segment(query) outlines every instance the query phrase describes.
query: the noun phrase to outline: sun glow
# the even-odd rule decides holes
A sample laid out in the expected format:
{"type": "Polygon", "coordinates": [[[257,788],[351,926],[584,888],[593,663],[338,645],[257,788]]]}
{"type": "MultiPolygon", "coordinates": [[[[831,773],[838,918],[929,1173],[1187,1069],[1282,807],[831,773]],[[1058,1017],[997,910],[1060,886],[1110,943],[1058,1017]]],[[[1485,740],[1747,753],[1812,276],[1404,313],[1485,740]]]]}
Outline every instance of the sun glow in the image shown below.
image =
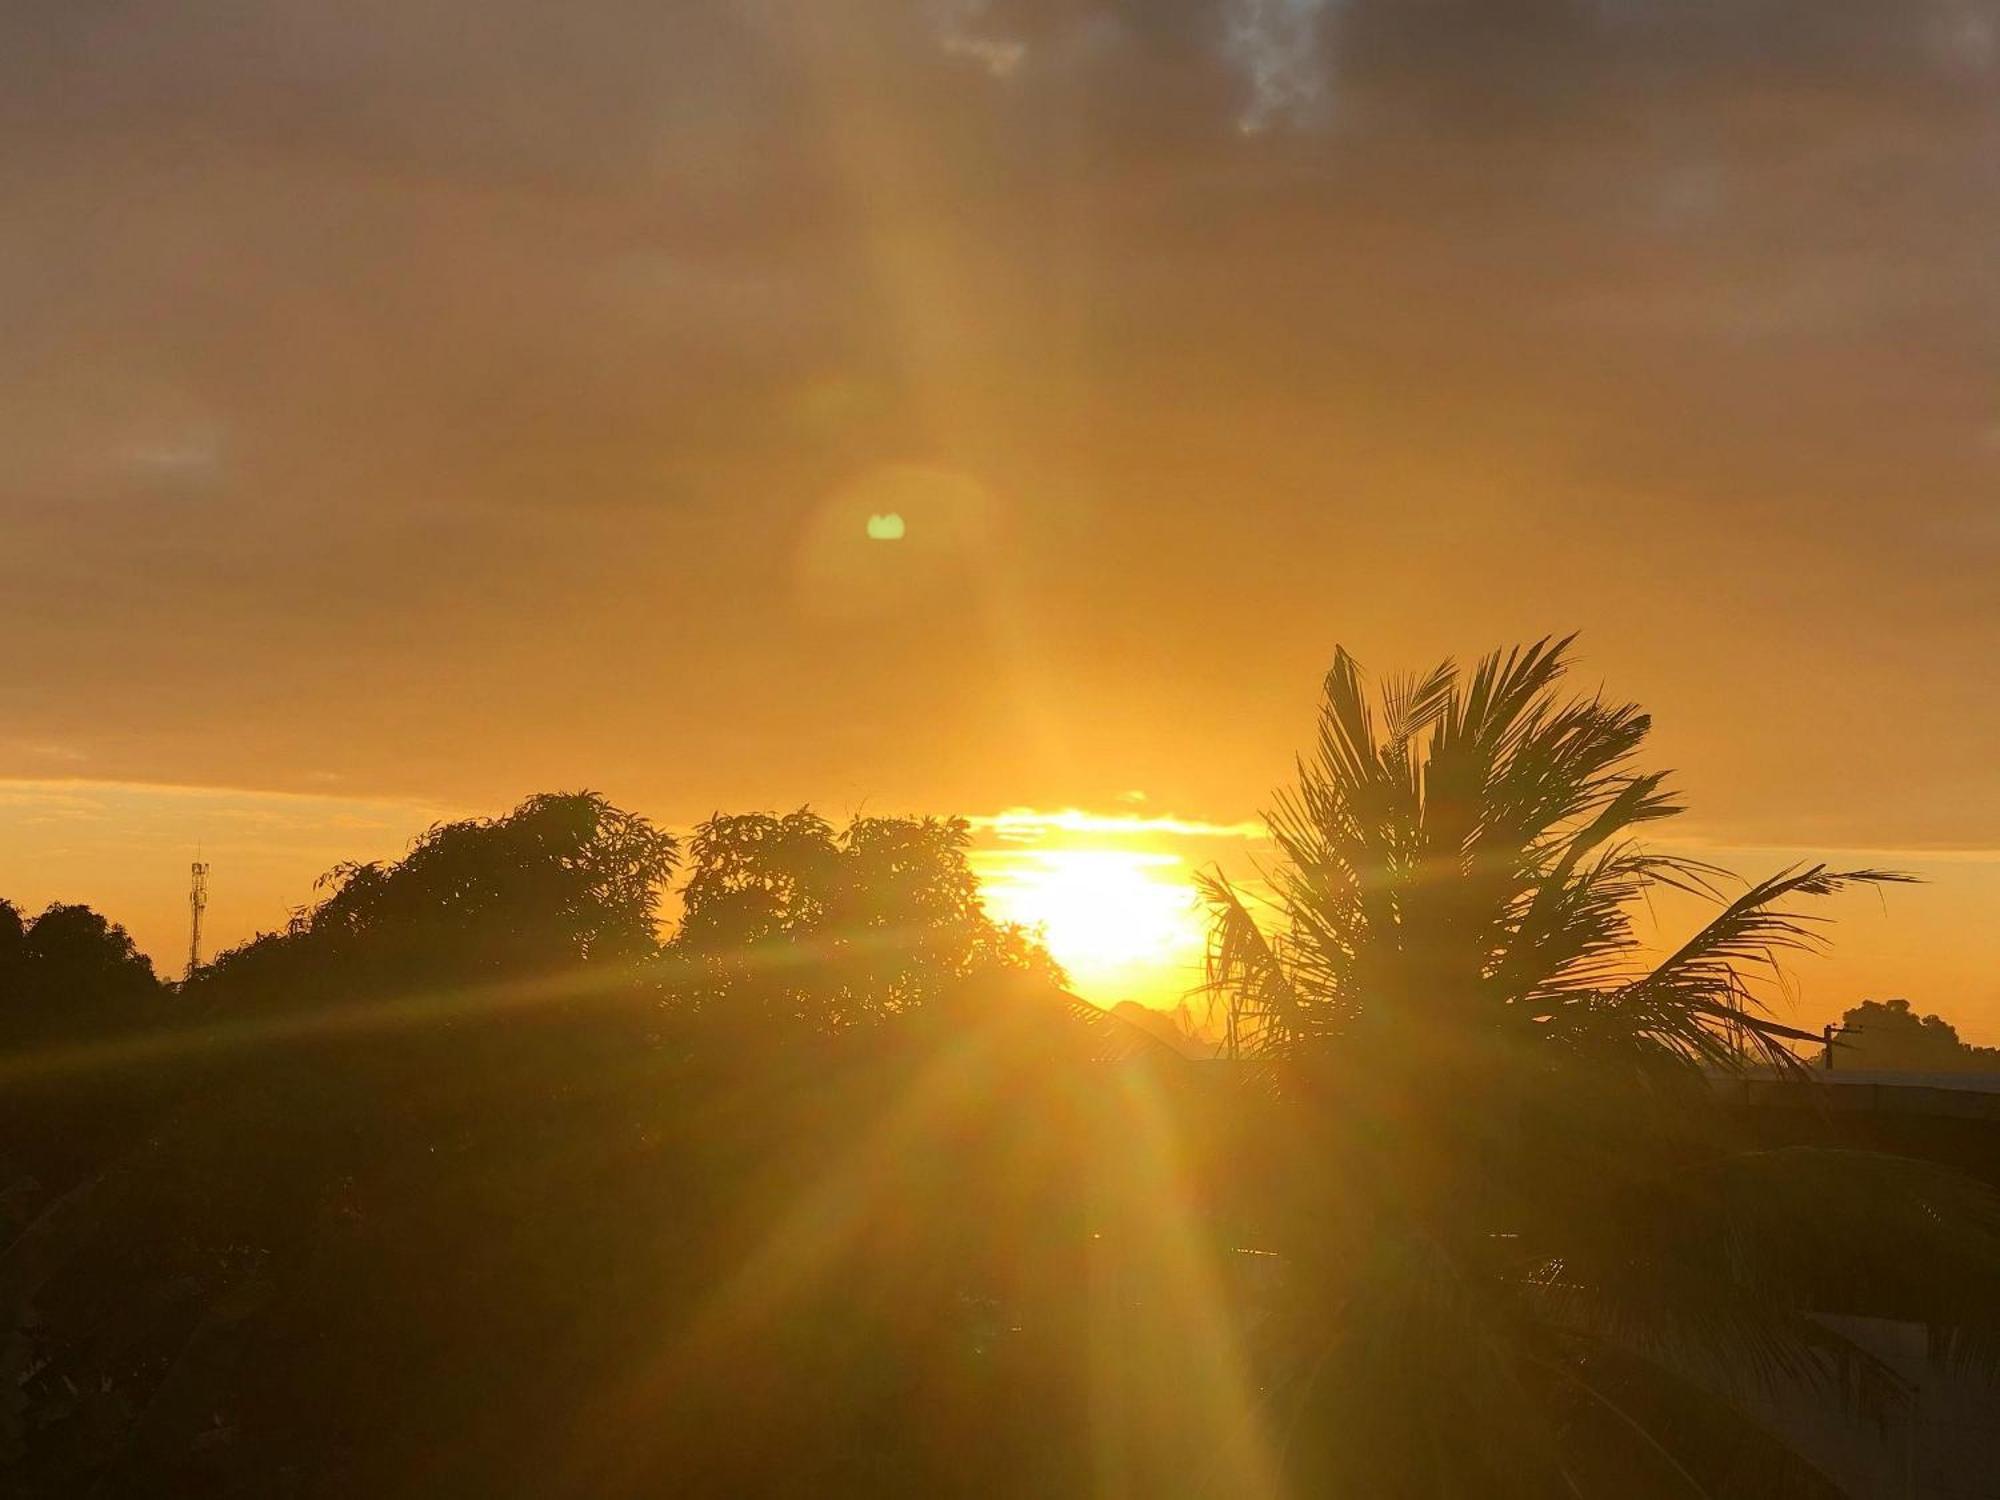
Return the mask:
{"type": "Polygon", "coordinates": [[[1039,929],[1051,954],[1063,965],[1081,994],[1104,1005],[1126,998],[1170,1004],[1194,981],[1205,938],[1182,858],[1169,853],[1094,849],[990,851],[976,857],[983,878],[987,907],[996,918],[1039,929]]]}

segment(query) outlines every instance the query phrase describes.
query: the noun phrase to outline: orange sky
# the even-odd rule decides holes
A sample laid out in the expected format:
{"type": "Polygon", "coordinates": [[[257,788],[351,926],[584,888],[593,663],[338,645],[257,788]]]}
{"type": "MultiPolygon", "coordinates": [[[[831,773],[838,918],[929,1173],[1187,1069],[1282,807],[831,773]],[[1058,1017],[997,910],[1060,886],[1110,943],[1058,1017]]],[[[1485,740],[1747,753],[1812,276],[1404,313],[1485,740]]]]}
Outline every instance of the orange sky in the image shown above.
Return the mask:
{"type": "MultiPolygon", "coordinates": [[[[175,971],[189,844],[214,855],[217,937],[276,923],[334,858],[390,853],[434,814],[497,810],[534,788],[593,786],[677,826],[718,808],[1123,810],[1237,824],[1284,778],[1336,640],[1382,670],[1580,628],[1587,673],[1648,706],[1694,810],[1685,834],[1747,869],[1820,853],[1918,867],[1932,883],[1853,904],[1838,960],[1802,971],[1804,1012],[1894,992],[2000,1042],[2000,705],[1992,692],[2000,537],[2000,29],[1985,2],[1527,5],[1314,0],[530,6],[524,0],[91,6],[30,0],[0,10],[0,628],[0,894],[101,903],[175,971]],[[894,507],[910,524],[894,551],[866,541],[865,517],[894,507]]],[[[1139,839],[1151,854],[1239,857],[1241,839],[1139,839]]]]}

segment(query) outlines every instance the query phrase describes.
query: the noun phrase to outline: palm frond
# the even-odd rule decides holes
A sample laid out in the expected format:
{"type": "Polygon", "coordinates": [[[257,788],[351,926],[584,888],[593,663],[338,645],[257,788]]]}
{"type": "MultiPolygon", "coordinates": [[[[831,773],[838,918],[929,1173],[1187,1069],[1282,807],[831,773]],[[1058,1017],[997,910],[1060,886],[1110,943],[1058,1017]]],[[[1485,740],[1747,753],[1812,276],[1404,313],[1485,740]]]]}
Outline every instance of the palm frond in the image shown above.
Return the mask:
{"type": "Polygon", "coordinates": [[[1699,1053],[1701,1061],[1726,1065],[1740,1060],[1733,1047],[1709,1048],[1698,1034],[1723,1028],[1748,1045],[1756,1059],[1784,1068],[1796,1062],[1784,1041],[1817,1041],[1816,1035],[1775,1022],[1750,979],[1758,973],[1776,977],[1787,954],[1820,951],[1825,945],[1823,915],[1803,912],[1786,903],[1795,896],[1825,897],[1856,886],[1908,882],[1915,877],[1898,871],[1871,869],[1835,871],[1823,865],[1790,868],[1752,884],[1666,958],[1610,999],[1611,1009],[1674,1046],[1699,1053]]]}
{"type": "Polygon", "coordinates": [[[1210,941],[1205,955],[1204,982],[1195,992],[1208,996],[1211,1020],[1218,1002],[1230,1008],[1230,1043],[1252,1051],[1275,1046],[1298,1032],[1299,998],[1275,946],[1254,918],[1238,891],[1218,870],[1196,875],[1197,890],[1211,912],[1210,941]]]}
{"type": "Polygon", "coordinates": [[[1730,1234],[1734,1260],[1763,1285],[1784,1284],[1798,1301],[1817,1310],[1922,1323],[1931,1330],[1933,1351],[1941,1361],[1993,1370],[2000,1347],[2000,1193],[1947,1167],[1886,1153],[1824,1147],[1792,1147],[1734,1155],[1710,1168],[1711,1192],[1730,1234]]]}
{"type": "MultiPolygon", "coordinates": [[[[1326,678],[1316,746],[1267,818],[1277,852],[1267,912],[1256,912],[1219,873],[1202,879],[1212,925],[1204,990],[1250,1028],[1252,1051],[1312,1066],[1278,1070],[1276,1101],[1298,1111],[1265,1139],[1312,1143],[1311,1174],[1327,1204],[1272,1229],[1301,1280],[1298,1320],[1324,1337],[1312,1369],[1339,1368],[1340,1401],[1407,1445],[1424,1441],[1435,1415],[1395,1403],[1477,1390],[1489,1417],[1529,1389],[1572,1419],[1553,1455],[1493,1433],[1537,1493],[1560,1492],[1590,1475],[1570,1465],[1575,1434],[1663,1480],[1666,1493],[1753,1494],[1760,1474],[1779,1492],[1822,1497],[1827,1481],[1759,1429],[1727,1387],[1815,1386],[1880,1410],[1901,1392],[1895,1374],[1825,1319],[1847,1287],[1902,1288],[1948,1358],[1978,1361],[2000,1346],[2000,1270],[2000,1242],[1986,1207],[1928,1179],[1896,1187],[1874,1168],[1856,1169],[1849,1198],[1810,1184],[1820,1167],[1731,1165],[1733,1139],[1707,1072],[1759,1060],[1798,1071],[1794,1044],[1818,1038],[1773,1017],[1758,988],[1792,956],[1822,947],[1826,918],[1806,902],[1911,877],[1891,870],[1799,866],[1744,886],[1709,862],[1648,850],[1640,838],[1683,810],[1664,773],[1637,764],[1652,722],[1637,706],[1564,691],[1573,638],[1563,636],[1387,682],[1372,704],[1359,665],[1342,650],[1326,678]],[[1869,1205],[1921,1251],[1912,1261],[1965,1293],[1953,1308],[1917,1298],[1921,1274],[1885,1275],[1857,1218],[1869,1205]],[[1658,890],[1716,903],[1714,914],[1664,958],[1654,958],[1637,922],[1658,890]],[[1492,1360],[1422,1361],[1409,1351],[1453,1332],[1504,1344],[1492,1360]],[[1354,1359],[1370,1326],[1390,1329],[1396,1354],[1354,1359]],[[1406,1365],[1405,1390],[1360,1373],[1406,1365]]],[[[1623,1494],[1615,1465],[1582,1488],[1623,1494]]]]}
{"type": "Polygon", "coordinates": [[[1603,1341],[1579,1339],[1571,1357],[1548,1366],[1581,1399],[1572,1405],[1575,1464],[1602,1494],[1628,1495],[1661,1492],[1692,1500],[1851,1500],[1845,1489],[1735,1402],[1685,1374],[1603,1341]],[[1649,1468],[1660,1472],[1657,1490],[1643,1479],[1649,1468]]]}

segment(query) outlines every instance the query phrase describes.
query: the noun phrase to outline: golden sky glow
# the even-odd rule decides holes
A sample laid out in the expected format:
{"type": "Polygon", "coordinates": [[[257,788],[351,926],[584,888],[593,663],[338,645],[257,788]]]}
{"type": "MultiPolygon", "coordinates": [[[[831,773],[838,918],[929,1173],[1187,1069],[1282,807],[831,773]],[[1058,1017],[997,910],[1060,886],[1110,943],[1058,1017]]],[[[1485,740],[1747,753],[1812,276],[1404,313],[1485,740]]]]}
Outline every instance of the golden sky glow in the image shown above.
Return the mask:
{"type": "Polygon", "coordinates": [[[0,8],[0,307],[0,632],[0,895],[100,903],[177,972],[185,868],[198,838],[212,857],[217,940],[278,924],[334,859],[388,855],[437,814],[498,811],[534,789],[591,787],[680,828],[721,807],[976,814],[996,906],[1035,912],[1108,996],[1167,993],[1120,956],[1166,920],[1172,878],[1210,858],[1248,858],[1253,820],[1310,732],[1314,685],[1339,641],[1380,672],[1580,629],[1583,675],[1647,706],[1694,814],[1676,835],[1746,866],[1855,853],[1920,869],[1932,883],[1857,907],[1799,1003],[1820,1018],[1866,994],[1901,994],[2000,1041],[2000,696],[1984,690],[2000,652],[2000,445],[1996,47],[1960,5],[1681,7],[1521,7],[1474,26],[1454,6],[1338,5],[1304,28],[1228,27],[1215,5],[651,6],[610,25],[522,1],[376,8],[364,29],[307,0],[116,9],[32,0],[0,8]],[[1078,933],[1084,908],[1119,914],[1115,933],[1078,933]]]}

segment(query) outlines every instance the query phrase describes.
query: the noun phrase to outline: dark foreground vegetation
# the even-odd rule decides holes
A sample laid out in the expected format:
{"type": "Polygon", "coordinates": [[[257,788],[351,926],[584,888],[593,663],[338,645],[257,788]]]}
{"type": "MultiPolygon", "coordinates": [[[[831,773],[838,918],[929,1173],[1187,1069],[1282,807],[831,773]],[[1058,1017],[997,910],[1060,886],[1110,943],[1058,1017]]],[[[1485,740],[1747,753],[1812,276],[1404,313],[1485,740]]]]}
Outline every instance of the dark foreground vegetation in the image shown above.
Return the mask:
{"type": "Polygon", "coordinates": [[[1760,1147],[1710,1097],[1709,1070],[1791,1063],[1793,1035],[1759,1015],[1744,969],[1813,937],[1799,902],[1885,873],[1801,870],[1735,889],[1715,870],[1647,855],[1632,835],[1676,810],[1659,776],[1634,769],[1644,715],[1561,692],[1562,648],[1542,646],[1366,694],[1345,657],[1330,676],[1320,744],[1272,821],[1282,860],[1263,916],[1218,880],[1210,988],[1239,1060],[1205,1065],[1071,999],[1032,939],[984,917],[957,822],[863,818],[839,833],[809,814],[713,818],[685,844],[590,795],[536,797],[502,819],[433,828],[398,864],[334,870],[319,905],[168,990],[101,917],[60,907],[27,924],[0,907],[0,1493],[159,1496],[851,1494],[1526,1496],[1831,1495],[1832,1485],[1758,1421],[1760,1392],[1801,1385],[1858,1408],[1902,1400],[1894,1379],[1815,1315],[1864,1312],[1927,1324],[1939,1361],[1987,1360],[2000,1324],[2000,1216],[1983,1190],[1922,1164],[1823,1145],[1760,1147]],[[1660,881],[1713,894],[1714,920],[1664,960],[1637,953],[1631,913],[1660,881]]]}

